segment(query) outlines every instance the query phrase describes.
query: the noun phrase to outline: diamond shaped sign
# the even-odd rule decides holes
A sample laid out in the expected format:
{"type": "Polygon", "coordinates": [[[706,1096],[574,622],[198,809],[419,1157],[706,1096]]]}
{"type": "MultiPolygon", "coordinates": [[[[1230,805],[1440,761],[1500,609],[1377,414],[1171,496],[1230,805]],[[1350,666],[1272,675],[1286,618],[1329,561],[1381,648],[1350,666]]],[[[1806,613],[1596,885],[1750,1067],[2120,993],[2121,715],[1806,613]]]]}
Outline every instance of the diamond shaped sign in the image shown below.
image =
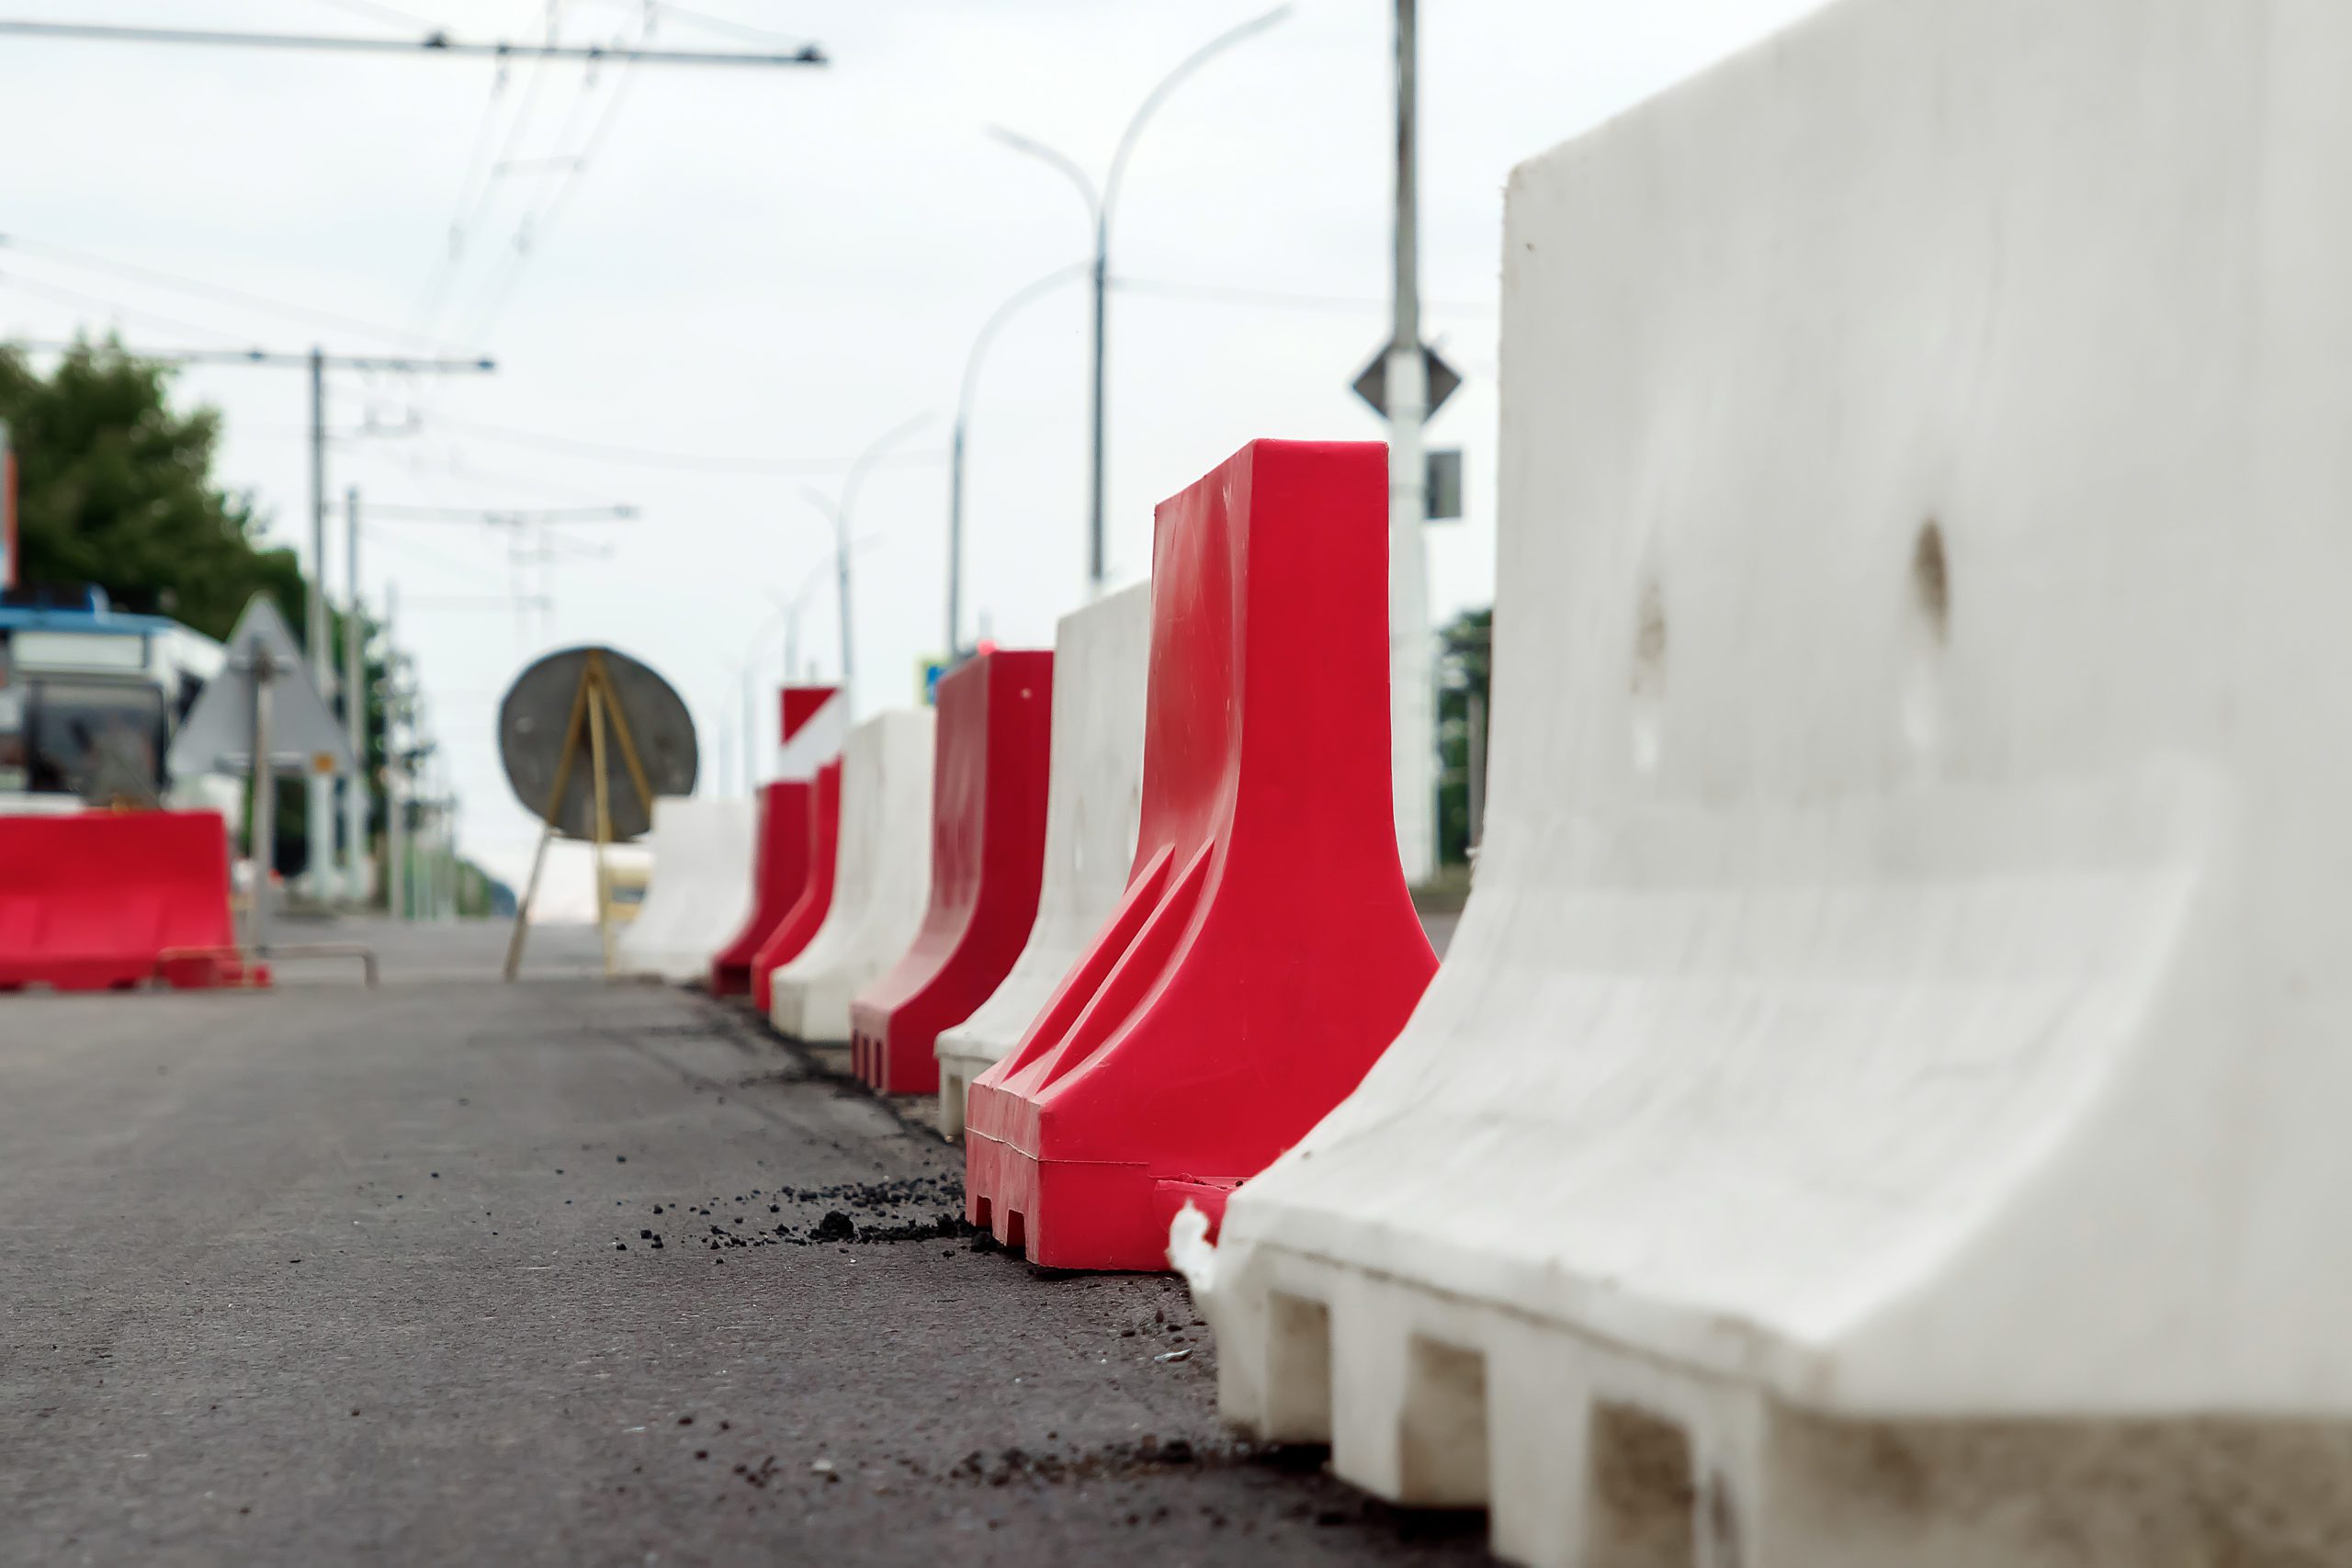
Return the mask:
{"type": "MultiPolygon", "coordinates": [[[[1425,417],[1435,412],[1460,385],[1463,378],[1425,344],[1422,348],[1426,393],[1425,417]]],[[[1394,341],[1385,345],[1352,383],[1353,390],[1384,418],[1387,417],[1386,385],[1387,367],[1394,341]]]]}

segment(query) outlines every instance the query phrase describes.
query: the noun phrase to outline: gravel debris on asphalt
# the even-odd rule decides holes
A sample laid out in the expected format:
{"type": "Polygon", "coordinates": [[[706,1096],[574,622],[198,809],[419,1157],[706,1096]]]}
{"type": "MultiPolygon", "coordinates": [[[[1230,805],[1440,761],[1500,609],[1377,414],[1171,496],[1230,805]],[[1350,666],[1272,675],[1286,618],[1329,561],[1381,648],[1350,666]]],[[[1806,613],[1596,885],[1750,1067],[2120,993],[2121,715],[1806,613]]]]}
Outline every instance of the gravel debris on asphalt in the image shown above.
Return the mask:
{"type": "Polygon", "coordinates": [[[1321,1450],[1241,1442],[1215,1418],[1216,1345],[1174,1279],[1035,1271],[962,1223],[960,1154],[922,1125],[921,1106],[850,1093],[830,1060],[778,1043],[743,1010],[657,987],[606,986],[584,976],[495,985],[498,930],[458,928],[430,951],[432,983],[404,983],[394,961],[379,992],[300,985],[271,994],[10,998],[0,1003],[0,1157],[14,1219],[0,1278],[0,1506],[9,1560],[289,1564],[340,1562],[983,1563],[1420,1563],[1484,1562],[1484,1517],[1387,1509],[1329,1477],[1321,1450]]]}

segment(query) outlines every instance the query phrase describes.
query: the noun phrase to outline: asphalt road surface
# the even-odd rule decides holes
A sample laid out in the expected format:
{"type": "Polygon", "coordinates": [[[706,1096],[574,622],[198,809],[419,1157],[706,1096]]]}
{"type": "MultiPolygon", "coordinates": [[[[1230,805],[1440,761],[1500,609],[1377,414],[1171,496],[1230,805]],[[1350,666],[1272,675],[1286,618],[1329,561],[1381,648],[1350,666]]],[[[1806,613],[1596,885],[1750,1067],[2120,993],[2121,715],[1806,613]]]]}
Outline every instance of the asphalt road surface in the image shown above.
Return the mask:
{"type": "Polygon", "coordinates": [[[526,984],[494,983],[504,932],[483,926],[393,933],[347,923],[314,934],[383,944],[386,984],[368,993],[328,964],[272,994],[0,998],[0,1562],[107,1563],[1416,1563],[1484,1561],[1482,1518],[1390,1511],[1329,1479],[1316,1450],[1258,1451],[1223,1433],[1214,1418],[1215,1348],[1177,1281],[1158,1277],[1046,1277],[960,1233],[957,1153],[725,1006],[662,988],[594,981],[592,937],[536,937],[526,984]]]}

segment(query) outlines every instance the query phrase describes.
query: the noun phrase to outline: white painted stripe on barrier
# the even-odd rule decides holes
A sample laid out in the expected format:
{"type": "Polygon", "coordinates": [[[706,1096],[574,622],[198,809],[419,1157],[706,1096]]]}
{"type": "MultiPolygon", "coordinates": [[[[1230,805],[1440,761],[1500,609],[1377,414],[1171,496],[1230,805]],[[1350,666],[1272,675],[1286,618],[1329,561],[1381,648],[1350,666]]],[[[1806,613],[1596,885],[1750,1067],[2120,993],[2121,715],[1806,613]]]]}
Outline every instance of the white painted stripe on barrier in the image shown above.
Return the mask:
{"type": "Polygon", "coordinates": [[[1619,1562],[1628,1474],[1651,1476],[1650,1520],[1690,1564],[2185,1563],[2224,1537],[2249,1561],[2290,1561],[2352,1530],[2339,1456],[2352,1402],[2352,1269],[2336,1239],[2352,1167],[2347,788],[2352,550],[2352,9],[2314,0],[1855,0],[1515,175],[1506,251],[1500,547],[1491,795],[1478,882],[1439,978],[1359,1092],[1229,1204],[1207,1284],[1227,1415],[1275,1438],[1329,1438],[1340,1474],[1409,1502],[1491,1502],[1495,1550],[1529,1563],[1619,1562]]]}
{"type": "Polygon", "coordinates": [[[815,1043],[847,1043],[852,997],[901,957],[920,929],[928,901],[932,835],[931,812],[935,714],[926,708],[887,712],[852,728],[842,749],[842,806],[834,893],[824,922],[800,956],[773,973],[771,1021],[786,1035],[815,1043]]]}
{"type": "Polygon", "coordinates": [[[752,800],[664,796],[656,798],[648,844],[653,862],[645,900],[637,917],[621,929],[615,942],[616,967],[624,974],[650,974],[677,984],[704,978],[711,958],[737,931],[751,910],[757,806],[752,800]]]}
{"type": "Polygon", "coordinates": [[[1125,892],[1135,855],[1140,813],[1145,695],[1149,665],[1150,612],[1148,583],[1130,587],[1059,619],[1055,649],[1052,741],[1044,871],[1035,921],[1016,964],[990,998],[964,1023],[942,1034],[935,1049],[941,1070],[940,1128],[948,1138],[960,1134],[968,1083],[1018,1043],[1035,1017],[1089,947],[1125,892]]]}

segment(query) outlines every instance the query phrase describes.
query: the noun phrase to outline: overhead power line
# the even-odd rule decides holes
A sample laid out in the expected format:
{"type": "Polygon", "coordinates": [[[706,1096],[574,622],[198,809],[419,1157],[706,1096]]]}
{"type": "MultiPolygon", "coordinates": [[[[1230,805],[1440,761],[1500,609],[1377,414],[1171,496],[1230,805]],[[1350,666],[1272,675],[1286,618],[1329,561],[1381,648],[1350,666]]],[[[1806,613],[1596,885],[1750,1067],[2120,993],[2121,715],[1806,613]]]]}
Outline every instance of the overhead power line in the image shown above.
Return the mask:
{"type": "Polygon", "coordinates": [[[708,66],[821,67],[831,62],[819,46],[811,43],[791,52],[697,51],[547,42],[462,41],[438,30],[412,40],[368,37],[139,27],[0,18],[0,35],[62,39],[376,53],[426,53],[460,58],[517,59],[708,66]]]}
{"type": "Polygon", "coordinates": [[[541,525],[631,521],[639,517],[639,508],[628,504],[538,508],[452,507],[448,506],[370,503],[370,515],[420,521],[447,521],[514,527],[541,525]]]}
{"type": "MultiPolygon", "coordinates": [[[[175,333],[187,333],[234,342],[236,334],[55,285],[34,280],[12,270],[0,272],[0,288],[80,309],[104,311],[112,317],[137,321],[175,333]]],[[[14,346],[35,351],[70,352],[79,346],[103,347],[103,343],[86,344],[14,338],[6,340],[14,346]]],[[[203,352],[242,352],[226,350],[210,350],[203,352]]]]}
{"type": "Polygon", "coordinates": [[[146,265],[119,260],[14,233],[0,233],[0,250],[14,251],[135,281],[146,282],[187,296],[212,299],[314,324],[356,330],[390,339],[454,347],[458,346],[426,334],[297,304],[231,287],[181,276],[146,265]]]}
{"type": "MultiPolygon", "coordinates": [[[[570,201],[586,171],[599,153],[636,77],[625,62],[588,130],[587,137],[571,152],[571,166],[563,172],[541,204],[525,210],[500,270],[479,298],[472,330],[485,339],[503,314],[532,253],[570,201]]],[[[559,132],[558,147],[572,147],[571,134],[594,83],[584,79],[559,132]]],[[[650,31],[650,19],[639,30],[636,41],[640,45],[650,31]]]]}
{"type": "MultiPolygon", "coordinates": [[[[433,422],[497,442],[594,459],[618,466],[723,473],[802,475],[842,472],[852,466],[854,458],[777,458],[739,455],[695,453],[630,446],[591,439],[533,432],[436,414],[433,422]]],[[[887,453],[874,460],[880,468],[941,461],[945,454],[936,449],[887,453]]]]}
{"type": "MultiPolygon", "coordinates": [[[[1263,305],[1272,308],[1346,310],[1389,310],[1393,302],[1385,297],[1352,296],[1114,276],[1111,287],[1124,292],[1209,302],[1263,305]]],[[[1421,308],[1444,313],[1493,314],[1500,308],[1492,300],[1439,300],[1423,298],[1421,308]]]]}

